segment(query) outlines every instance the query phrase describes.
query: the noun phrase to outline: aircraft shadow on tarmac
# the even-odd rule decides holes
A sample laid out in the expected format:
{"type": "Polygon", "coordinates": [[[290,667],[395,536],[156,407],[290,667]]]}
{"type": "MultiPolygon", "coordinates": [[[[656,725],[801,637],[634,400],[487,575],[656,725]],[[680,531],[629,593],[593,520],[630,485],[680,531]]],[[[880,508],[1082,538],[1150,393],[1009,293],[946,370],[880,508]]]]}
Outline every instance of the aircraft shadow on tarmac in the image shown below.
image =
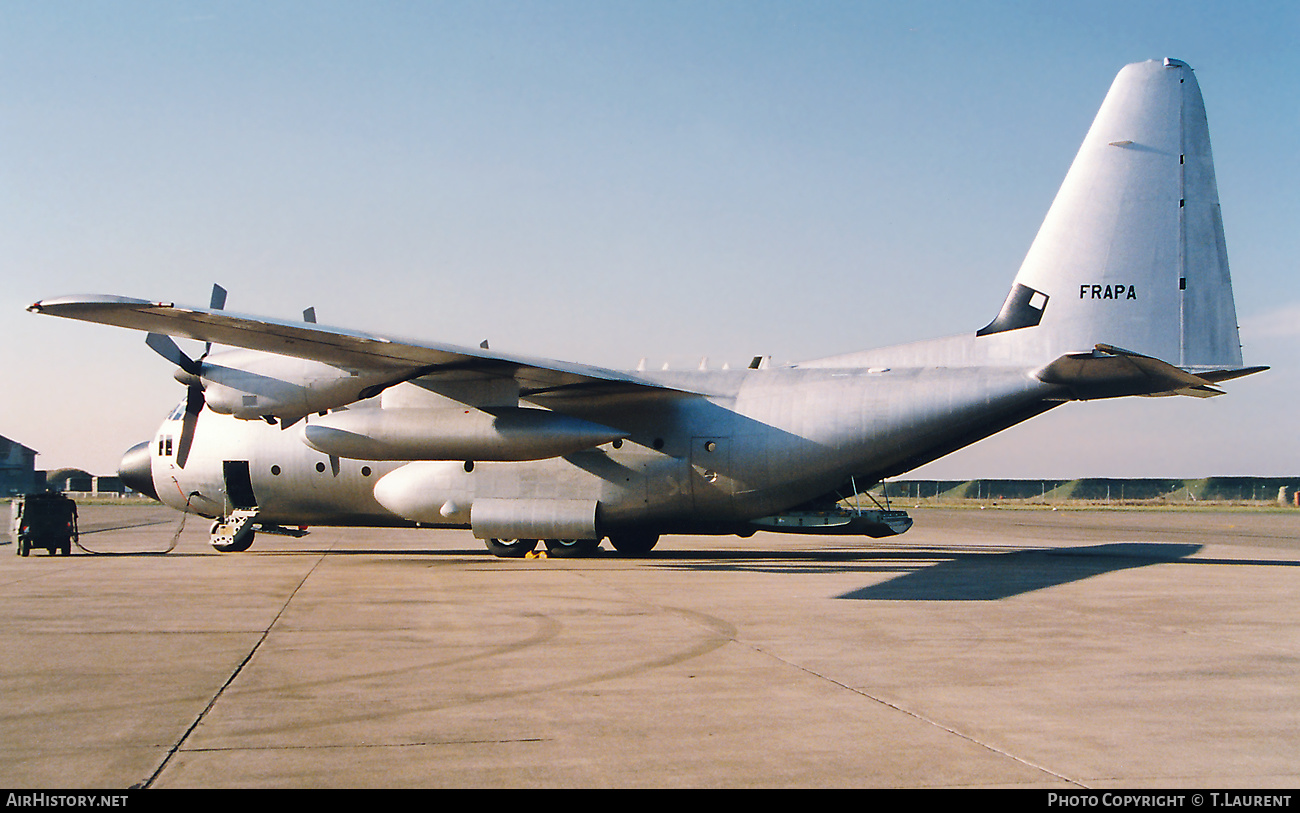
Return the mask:
{"type": "MultiPolygon", "coordinates": [[[[940,547],[851,550],[713,550],[659,549],[644,557],[630,560],[650,567],[702,572],[749,572],[819,574],[841,573],[896,574],[893,578],[836,596],[840,599],[875,601],[992,601],[1080,581],[1097,576],[1152,565],[1178,563],[1218,566],[1300,567],[1300,561],[1245,559],[1190,559],[1204,548],[1200,545],[1184,543],[1122,542],[1058,548],[988,548],[940,547]]],[[[477,549],[367,549],[268,551],[262,555],[367,555],[399,553],[408,557],[481,557],[488,566],[512,566],[520,560],[498,560],[477,549]]],[[[613,552],[603,551],[596,558],[618,558],[613,552]]],[[[583,559],[565,560],[566,566],[579,566],[583,559]]]]}
{"type": "Polygon", "coordinates": [[[1112,543],[1088,546],[1015,551],[987,554],[962,553],[933,565],[910,571],[888,581],[843,594],[840,598],[860,600],[971,601],[997,600],[1074,582],[1113,572],[1186,559],[1201,550],[1201,546],[1189,544],[1112,543]]]}
{"type": "Polygon", "coordinates": [[[743,551],[718,555],[729,563],[675,562],[672,566],[711,570],[732,569],[809,572],[828,568],[841,572],[899,573],[894,578],[836,596],[841,599],[883,601],[987,601],[1001,599],[1123,570],[1184,560],[1200,551],[1202,546],[1190,544],[1133,542],[1058,548],[981,551],[932,548],[909,550],[810,553],[806,552],[789,553],[765,552],[761,563],[743,551]]]}

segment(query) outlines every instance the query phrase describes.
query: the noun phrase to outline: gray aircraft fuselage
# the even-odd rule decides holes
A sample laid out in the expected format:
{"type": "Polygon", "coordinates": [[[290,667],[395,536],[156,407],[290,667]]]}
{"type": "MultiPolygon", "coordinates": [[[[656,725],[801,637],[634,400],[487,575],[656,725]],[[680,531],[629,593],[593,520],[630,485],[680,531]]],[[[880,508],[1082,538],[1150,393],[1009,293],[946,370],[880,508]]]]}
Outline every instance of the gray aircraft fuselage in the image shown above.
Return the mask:
{"type": "Polygon", "coordinates": [[[465,518],[436,513],[450,501],[470,505],[475,497],[596,499],[603,528],[650,524],[668,533],[752,533],[748,520],[778,513],[827,495],[852,496],[851,477],[861,488],[925,462],[1062,403],[1061,388],[1045,384],[1015,368],[781,369],[647,373],[644,377],[675,389],[553,404],[554,409],[626,431],[628,438],[556,458],[514,462],[470,461],[372,461],[332,458],[303,444],[300,425],[285,428],[201,412],[184,467],[176,459],[185,413],[178,408],[150,445],[152,478],[159,497],[173,507],[224,517],[233,505],[222,470],[224,461],[247,461],[260,520],[296,524],[388,524],[403,521],[375,500],[375,483],[401,466],[422,467],[419,491],[427,497],[428,510],[417,514],[420,524],[466,526],[465,518]]]}

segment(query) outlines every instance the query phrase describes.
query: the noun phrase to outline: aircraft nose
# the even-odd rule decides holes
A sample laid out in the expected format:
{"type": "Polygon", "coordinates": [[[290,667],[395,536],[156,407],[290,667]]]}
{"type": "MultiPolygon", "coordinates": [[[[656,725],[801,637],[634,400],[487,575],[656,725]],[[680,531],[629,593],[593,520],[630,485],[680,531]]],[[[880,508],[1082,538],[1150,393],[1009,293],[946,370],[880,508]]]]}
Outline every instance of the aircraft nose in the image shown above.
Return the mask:
{"type": "Polygon", "coordinates": [[[139,493],[145,494],[157,500],[158,498],[152,478],[151,465],[150,441],[144,441],[132,447],[124,454],[118,470],[118,474],[123,483],[139,493]]]}

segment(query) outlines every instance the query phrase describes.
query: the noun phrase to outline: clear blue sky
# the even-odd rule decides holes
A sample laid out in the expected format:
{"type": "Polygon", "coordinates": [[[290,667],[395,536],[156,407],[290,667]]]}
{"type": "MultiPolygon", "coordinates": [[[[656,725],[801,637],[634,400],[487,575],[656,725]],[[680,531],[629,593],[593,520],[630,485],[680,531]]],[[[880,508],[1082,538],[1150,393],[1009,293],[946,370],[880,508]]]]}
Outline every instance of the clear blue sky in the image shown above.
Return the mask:
{"type": "Polygon", "coordinates": [[[1125,63],[1173,55],[1193,65],[1207,101],[1246,361],[1275,369],[1235,383],[1221,399],[1140,399],[1065,407],[918,472],[935,477],[1201,476],[1300,472],[1300,288],[1294,266],[1300,251],[1300,4],[1291,2],[557,2],[13,2],[0,4],[0,258],[0,338],[6,357],[0,433],[39,450],[38,466],[112,471],[125,448],[148,437],[184,391],[137,333],[25,314],[27,303],[59,294],[101,292],[204,304],[214,280],[230,289],[229,309],[292,318],[312,304],[323,322],[418,337],[629,368],[646,356],[652,364],[742,363],[758,353],[789,361],[973,330],[994,315],[1112,78],[1125,63]]]}

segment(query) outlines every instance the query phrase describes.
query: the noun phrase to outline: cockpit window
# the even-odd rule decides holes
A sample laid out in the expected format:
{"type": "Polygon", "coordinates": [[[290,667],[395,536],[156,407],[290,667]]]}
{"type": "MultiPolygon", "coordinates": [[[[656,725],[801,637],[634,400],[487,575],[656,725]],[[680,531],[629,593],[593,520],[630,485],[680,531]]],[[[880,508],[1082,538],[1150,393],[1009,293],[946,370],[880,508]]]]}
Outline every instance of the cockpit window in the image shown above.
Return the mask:
{"type": "Polygon", "coordinates": [[[185,411],[186,403],[185,401],[181,401],[170,414],[168,420],[180,420],[183,416],[185,411]]]}

